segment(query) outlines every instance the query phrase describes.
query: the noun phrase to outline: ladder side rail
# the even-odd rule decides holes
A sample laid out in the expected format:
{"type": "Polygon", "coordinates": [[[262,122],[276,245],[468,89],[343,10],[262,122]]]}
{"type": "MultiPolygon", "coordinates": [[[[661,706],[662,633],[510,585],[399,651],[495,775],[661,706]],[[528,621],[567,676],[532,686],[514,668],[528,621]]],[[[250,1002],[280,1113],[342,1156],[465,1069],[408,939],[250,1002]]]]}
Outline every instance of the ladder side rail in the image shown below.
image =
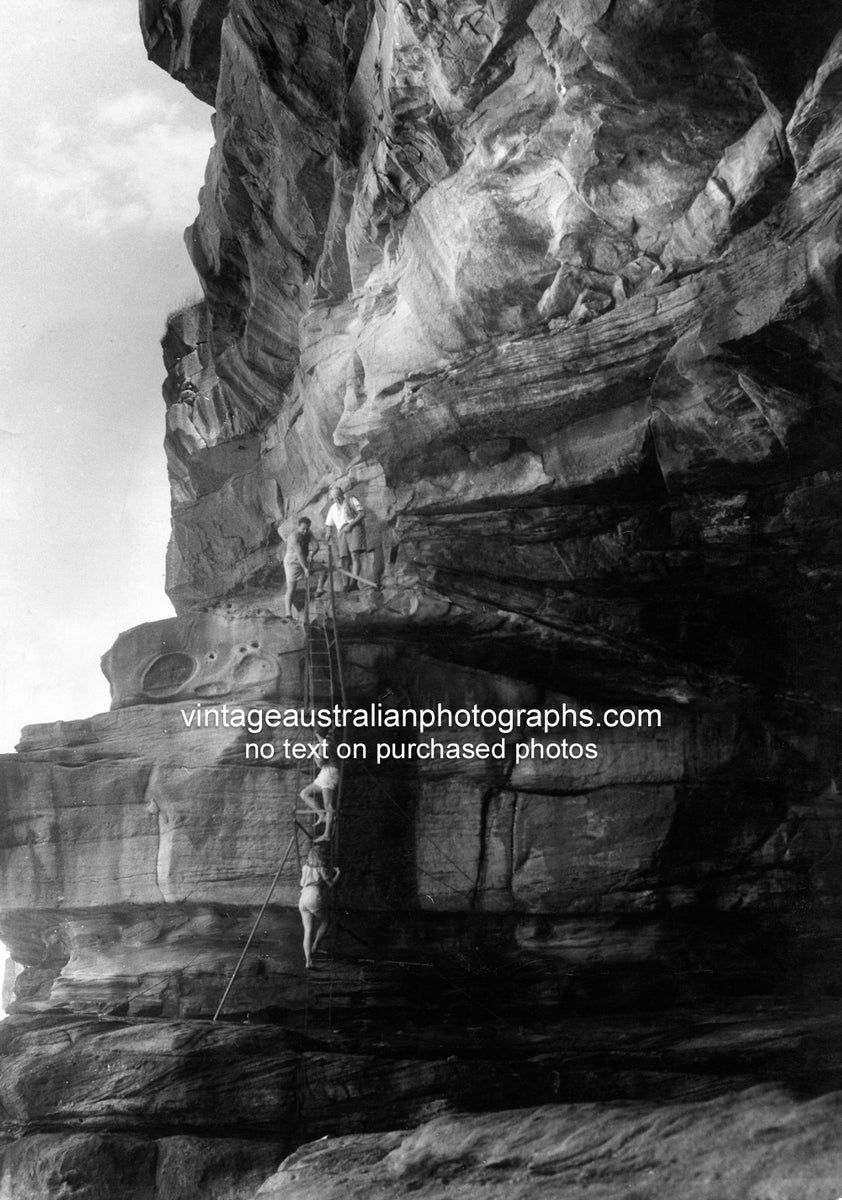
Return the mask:
{"type": "MultiPolygon", "coordinates": [[[[303,619],[304,643],[304,655],[303,659],[304,671],[304,708],[315,708],[313,659],[312,655],[312,632],[309,579],[305,579],[303,619]]],[[[302,834],[312,845],[313,835],[313,828],[308,832],[299,819],[298,804],[299,806],[303,769],[300,760],[297,765],[295,790],[292,803],[292,828],[295,841],[296,857],[300,874],[302,863],[302,853],[299,839],[302,834]]],[[[315,815],[308,811],[312,823],[315,815]]]]}
{"type": "Polygon", "coordinates": [[[333,576],[333,556],[332,547],[328,546],[328,553],[330,588],[330,606],[333,647],[335,655],[341,702],[343,708],[347,707],[344,677],[342,668],[341,651],[338,635],[336,620],[336,607],[335,590],[333,576]]]}
{"type": "MultiPolygon", "coordinates": [[[[347,708],[346,694],[336,619],[336,597],[334,579],[333,547],[328,544],[329,589],[331,637],[328,636],[327,622],[324,623],[324,634],[331,679],[331,705],[335,704],[335,684],[333,668],[335,658],[336,674],[342,707],[347,708]]],[[[339,818],[344,780],[344,760],[340,760],[338,784],[334,803],[335,807],[333,845],[333,857],[334,861],[338,858],[339,846],[339,818]]],[[[331,903],[335,908],[335,896],[331,892],[331,903]]]]}

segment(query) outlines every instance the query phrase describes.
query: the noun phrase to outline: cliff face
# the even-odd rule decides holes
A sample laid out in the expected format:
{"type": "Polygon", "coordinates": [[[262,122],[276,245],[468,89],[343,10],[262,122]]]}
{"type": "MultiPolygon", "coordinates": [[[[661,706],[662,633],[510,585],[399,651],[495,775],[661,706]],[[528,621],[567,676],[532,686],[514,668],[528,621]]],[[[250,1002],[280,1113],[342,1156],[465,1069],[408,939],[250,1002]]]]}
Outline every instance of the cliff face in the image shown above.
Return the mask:
{"type": "MultiPolygon", "coordinates": [[[[839,1085],[840,809],[837,790],[840,663],[840,277],[842,41],[824,9],[781,15],[673,0],[457,3],[143,0],[140,18],[150,57],[216,109],[216,133],[197,220],[186,238],[207,299],[172,319],[165,339],[167,450],[174,503],[168,581],[178,617],[124,633],[102,662],[113,691],[110,714],[28,730],[3,767],[1,933],[22,965],[12,1017],[2,1025],[3,1194],[164,1197],[250,1197],[288,1151],[314,1136],[394,1130],[453,1109],[477,1113],[538,1104],[516,1155],[489,1116],[419,1132],[416,1148],[393,1134],[341,1144],[363,1173],[353,1187],[480,1185],[496,1155],[542,1176],[546,1137],[580,1119],[566,1102],[717,1100],[681,1111],[681,1154],[698,1154],[712,1127],[754,1112],[790,1123],[795,1146],[824,1144],[827,1110],[736,1089],[770,1079],[816,1093],[839,1085]],[[291,852],[220,1023],[212,1016],[292,833],[302,771],[282,747],[304,729],[260,730],[195,715],[249,710],[256,722],[305,700],[302,627],[282,619],[279,541],[305,513],[321,528],[329,485],[341,481],[366,505],[368,589],[338,598],[337,617],[349,703],[379,707],[343,777],[340,916],[322,969],[302,971],[296,856],[291,852]],[[391,712],[435,706],[568,712],[565,730],[432,728],[435,742],[495,742],[495,756],[425,761],[406,753],[375,765],[391,712]],[[587,726],[582,713],[616,707],[637,715],[627,727],[587,726]],[[425,1139],[441,1136],[441,1163],[431,1165],[425,1139]]],[[[294,1159],[260,1194],[305,1195],[294,1159]]],[[[302,1153],[324,1196],[340,1166],[302,1153]]],[[[824,1196],[804,1168],[792,1194],[824,1196]]]]}

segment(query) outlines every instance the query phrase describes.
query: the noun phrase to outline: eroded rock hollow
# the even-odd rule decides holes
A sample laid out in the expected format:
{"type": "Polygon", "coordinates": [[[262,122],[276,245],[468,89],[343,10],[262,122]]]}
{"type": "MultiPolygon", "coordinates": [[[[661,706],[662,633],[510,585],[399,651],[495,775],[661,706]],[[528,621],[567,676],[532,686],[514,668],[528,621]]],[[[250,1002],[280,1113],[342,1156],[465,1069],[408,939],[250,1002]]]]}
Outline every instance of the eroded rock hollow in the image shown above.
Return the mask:
{"type": "Polygon", "coordinates": [[[607,1179],[654,1197],[675,1190],[674,1157],[699,1167],[683,1194],[720,1200],[758,1194],[826,1200],[842,1177],[835,1137],[842,977],[839,763],[842,531],[840,282],[842,37],[835,5],[777,10],[705,0],[141,0],[141,26],[150,58],[214,108],[215,142],[187,245],[206,299],[170,319],[164,340],[166,423],[173,520],[167,583],[177,616],[124,633],[102,661],[114,698],[109,714],[25,730],[16,754],[3,758],[1,933],[22,969],[0,1038],[1,1196],[141,1200],[359,1195],[550,1195],[603,1196],[607,1179]],[[330,486],[339,483],[366,508],[365,586],[336,598],[336,618],[347,703],[379,711],[345,770],[334,858],[342,870],[335,926],[318,970],[304,971],[297,909],[299,862],[291,852],[219,1020],[211,1020],[293,832],[303,769],[282,747],[307,731],[259,727],[269,712],[305,705],[309,648],[302,624],[283,618],[283,547],[303,514],[322,532],[330,486]],[[418,758],[421,735],[401,735],[401,755],[375,761],[387,714],[440,706],[522,714],[505,730],[433,728],[426,741],[496,744],[488,758],[418,758]],[[779,1146],[753,1177],[740,1139],[770,1140],[779,1146]],[[535,731],[523,713],[566,713],[565,728],[535,731]],[[254,727],[218,720],[222,712],[250,712],[254,727]]]}

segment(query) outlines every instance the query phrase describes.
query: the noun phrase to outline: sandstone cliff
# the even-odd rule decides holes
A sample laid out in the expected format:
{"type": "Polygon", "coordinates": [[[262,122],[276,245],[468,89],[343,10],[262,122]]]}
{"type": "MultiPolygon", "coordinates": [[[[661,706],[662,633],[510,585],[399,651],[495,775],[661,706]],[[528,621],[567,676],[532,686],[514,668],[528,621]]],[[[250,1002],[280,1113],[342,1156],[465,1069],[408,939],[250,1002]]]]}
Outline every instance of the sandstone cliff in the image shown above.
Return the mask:
{"type": "MultiPolygon", "coordinates": [[[[572,1185],[553,1149],[593,1119],[593,1144],[574,1161],[599,1163],[605,1145],[633,1138],[620,1182],[633,1191],[653,1140],[660,1188],[673,1188],[669,1153],[698,1160],[698,1196],[747,1195],[745,1174],[722,1183],[706,1155],[711,1132],[735,1122],[752,1139],[786,1127],[785,1149],[762,1182],[781,1196],[824,1198],[833,1170],[830,1099],[803,1105],[759,1081],[815,1095],[840,1086],[836,997],[842,984],[839,764],[840,608],[840,221],[842,217],[842,35],[821,5],[788,15],[681,0],[460,0],[453,4],[391,0],[141,0],[141,23],[150,57],[215,108],[216,138],[188,245],[206,300],[171,319],[165,339],[167,450],[174,509],[167,582],[178,616],[125,633],[102,660],[114,697],[110,714],[25,730],[17,754],[3,760],[1,933],[22,965],[12,1015],[0,1028],[0,1103],[6,1134],[0,1196],[156,1197],[251,1197],[290,1150],[324,1133],[346,1137],[292,1157],[260,1195],[328,1195],[337,1187],[386,1196],[411,1185],[426,1195],[525,1194],[572,1185]],[[658,724],[564,731],[596,756],[546,757],[562,738],[515,725],[489,760],[349,762],[343,783],[339,922],[322,968],[302,971],[295,855],[290,855],[220,1022],[210,1020],[290,837],[301,771],[279,751],[283,735],[188,719],[226,705],[258,713],[303,703],[305,645],[301,627],[282,619],[280,544],[302,512],[322,527],[329,484],[340,480],[367,508],[366,589],[340,597],[336,613],[351,704],[658,711],[658,724]],[[528,1107],[523,1117],[453,1116],[528,1107]],[[609,1105],[631,1099],[642,1105],[633,1120],[609,1105]],[[257,740],[277,751],[269,761],[245,752],[257,740]],[[523,1122],[510,1145],[500,1123],[523,1122]]],[[[597,1166],[580,1194],[607,1195],[597,1166]]]]}

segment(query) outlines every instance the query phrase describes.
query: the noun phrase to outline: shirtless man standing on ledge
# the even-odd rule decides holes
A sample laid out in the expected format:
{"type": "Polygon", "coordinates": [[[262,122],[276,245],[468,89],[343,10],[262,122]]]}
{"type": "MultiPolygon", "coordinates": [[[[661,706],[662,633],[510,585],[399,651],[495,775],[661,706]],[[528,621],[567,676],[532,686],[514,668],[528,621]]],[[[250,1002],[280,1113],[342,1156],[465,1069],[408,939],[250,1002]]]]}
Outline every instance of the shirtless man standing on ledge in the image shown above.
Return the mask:
{"type": "Polygon", "coordinates": [[[314,564],[313,559],[318,547],[317,543],[311,532],[311,520],[305,516],[298,519],[296,530],[292,533],[287,541],[283,563],[286,581],[286,589],[284,602],[286,618],[294,619],[293,600],[297,583],[302,580],[305,590],[309,587],[311,573],[316,575],[317,583],[316,597],[320,596],[325,590],[324,568],[314,564]]]}

